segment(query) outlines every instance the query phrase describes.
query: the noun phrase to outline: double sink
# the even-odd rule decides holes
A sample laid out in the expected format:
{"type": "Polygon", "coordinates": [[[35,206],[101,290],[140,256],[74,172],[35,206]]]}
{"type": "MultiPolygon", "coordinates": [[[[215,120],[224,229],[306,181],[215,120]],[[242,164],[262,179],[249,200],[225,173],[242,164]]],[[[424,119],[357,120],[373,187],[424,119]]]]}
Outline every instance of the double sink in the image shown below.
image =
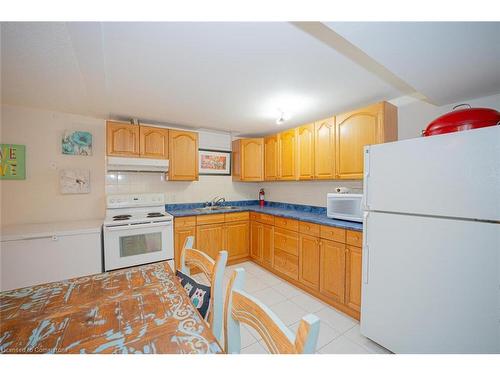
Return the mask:
{"type": "Polygon", "coordinates": [[[215,212],[223,210],[229,210],[238,209],[241,207],[235,206],[206,206],[208,207],[198,208],[194,209],[199,212],[215,212]]]}

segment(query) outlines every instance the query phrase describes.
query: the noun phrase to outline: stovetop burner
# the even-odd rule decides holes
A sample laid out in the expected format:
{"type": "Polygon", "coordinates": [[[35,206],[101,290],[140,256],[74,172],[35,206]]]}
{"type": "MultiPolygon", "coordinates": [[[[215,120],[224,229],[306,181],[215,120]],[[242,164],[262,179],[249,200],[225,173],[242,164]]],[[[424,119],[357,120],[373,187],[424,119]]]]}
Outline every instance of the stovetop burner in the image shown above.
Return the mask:
{"type": "Polygon", "coordinates": [[[113,216],[113,221],[118,221],[131,219],[130,218],[133,216],[131,215],[115,215],[117,216],[113,216]]]}
{"type": "Polygon", "coordinates": [[[165,216],[165,215],[159,212],[151,212],[153,213],[148,213],[147,216],[148,218],[157,217],[161,217],[165,216]]]}

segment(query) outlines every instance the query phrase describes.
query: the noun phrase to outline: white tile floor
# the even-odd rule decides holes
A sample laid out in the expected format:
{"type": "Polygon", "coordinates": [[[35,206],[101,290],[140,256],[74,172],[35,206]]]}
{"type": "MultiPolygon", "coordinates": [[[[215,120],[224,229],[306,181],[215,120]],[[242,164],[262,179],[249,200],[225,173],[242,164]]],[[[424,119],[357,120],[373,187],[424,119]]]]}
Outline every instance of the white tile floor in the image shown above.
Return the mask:
{"type": "MultiPolygon", "coordinates": [[[[361,354],[390,353],[389,351],[365,337],[361,335],[358,322],[283,280],[252,262],[246,262],[235,265],[228,266],[225,271],[225,288],[232,272],[237,266],[246,269],[246,278],[245,289],[272,309],[292,331],[296,332],[300,319],[308,313],[313,313],[319,317],[321,321],[320,332],[316,352],[323,354],[361,354]]],[[[241,336],[242,354],[260,354],[268,352],[259,335],[249,326],[242,324],[241,336]]]]}

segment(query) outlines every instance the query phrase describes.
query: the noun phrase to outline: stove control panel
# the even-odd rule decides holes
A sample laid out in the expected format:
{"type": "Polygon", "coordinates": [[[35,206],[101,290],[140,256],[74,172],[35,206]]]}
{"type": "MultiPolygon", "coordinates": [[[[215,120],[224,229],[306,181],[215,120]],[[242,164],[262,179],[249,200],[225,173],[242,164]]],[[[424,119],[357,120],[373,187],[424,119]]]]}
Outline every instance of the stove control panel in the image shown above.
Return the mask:
{"type": "Polygon", "coordinates": [[[143,194],[132,194],[110,195],[106,197],[107,208],[126,208],[156,206],[165,205],[165,197],[163,193],[145,193],[143,194]]]}

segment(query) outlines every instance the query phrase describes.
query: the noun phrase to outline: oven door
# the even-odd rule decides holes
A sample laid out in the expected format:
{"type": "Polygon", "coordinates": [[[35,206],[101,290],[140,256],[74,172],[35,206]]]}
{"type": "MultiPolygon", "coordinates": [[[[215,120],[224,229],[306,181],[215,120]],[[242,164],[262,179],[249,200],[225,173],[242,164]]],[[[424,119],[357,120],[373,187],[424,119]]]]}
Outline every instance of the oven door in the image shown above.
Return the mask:
{"type": "Polygon", "coordinates": [[[143,264],[159,261],[168,260],[173,258],[173,230],[171,221],[136,224],[128,225],[104,226],[104,267],[106,271],[143,264]]]}

